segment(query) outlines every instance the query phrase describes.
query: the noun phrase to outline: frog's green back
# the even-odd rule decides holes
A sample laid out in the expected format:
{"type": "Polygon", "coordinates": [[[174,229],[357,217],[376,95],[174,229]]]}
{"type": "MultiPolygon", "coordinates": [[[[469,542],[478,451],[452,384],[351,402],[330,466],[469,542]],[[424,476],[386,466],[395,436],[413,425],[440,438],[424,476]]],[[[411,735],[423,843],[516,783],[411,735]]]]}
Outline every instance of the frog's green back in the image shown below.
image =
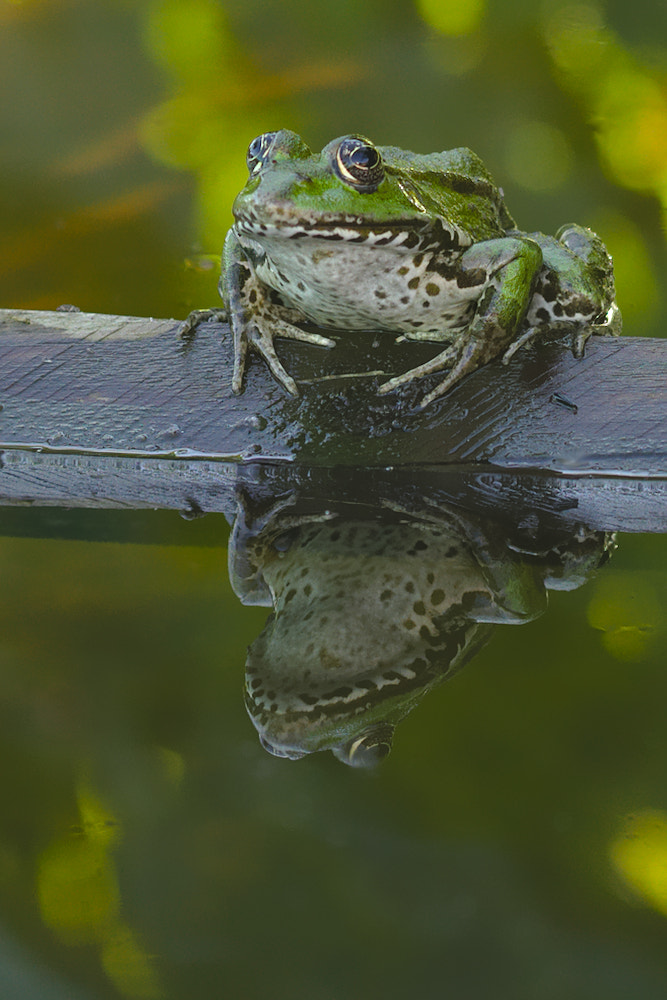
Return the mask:
{"type": "Polygon", "coordinates": [[[515,228],[515,223],[505,204],[502,190],[498,188],[482,160],[470,149],[462,147],[435,153],[419,154],[389,146],[379,148],[388,175],[409,177],[427,208],[435,214],[442,214],[450,218],[454,218],[476,238],[489,238],[488,227],[499,232],[515,228]]]}

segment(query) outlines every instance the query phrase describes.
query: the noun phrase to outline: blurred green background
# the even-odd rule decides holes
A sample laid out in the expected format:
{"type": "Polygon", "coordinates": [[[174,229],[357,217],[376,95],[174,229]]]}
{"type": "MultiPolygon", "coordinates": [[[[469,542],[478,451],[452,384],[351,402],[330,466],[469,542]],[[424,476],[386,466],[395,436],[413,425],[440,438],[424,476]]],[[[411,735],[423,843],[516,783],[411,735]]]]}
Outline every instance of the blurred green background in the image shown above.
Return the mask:
{"type": "MultiPolygon", "coordinates": [[[[326,754],[295,763],[271,759],[260,749],[241,702],[245,649],[261,628],[266,611],[240,608],[225,578],[226,523],[213,516],[188,524],[166,511],[129,523],[119,515],[82,517],[78,538],[27,538],[0,511],[0,992],[3,998],[131,997],[344,1000],[357,997],[574,998],[663,998],[667,993],[667,675],[665,537],[623,536],[612,563],[581,591],[553,595],[549,615],[529,626],[501,630],[473,664],[434,694],[399,728],[392,755],[373,775],[350,771],[326,754]]],[[[53,308],[65,302],[97,312],[182,317],[194,306],[216,305],[217,260],[235,194],[245,182],[245,147],[261,131],[289,126],[316,148],[349,131],[423,153],[467,144],[486,160],[521,228],[551,232],[573,220],[597,229],[614,255],[626,335],[660,336],[664,329],[667,196],[667,4],[646,0],[587,3],[451,0],[168,0],[0,0],[0,301],[4,307],[53,308]]],[[[67,534],[54,518],[44,518],[41,535],[67,534]]]]}

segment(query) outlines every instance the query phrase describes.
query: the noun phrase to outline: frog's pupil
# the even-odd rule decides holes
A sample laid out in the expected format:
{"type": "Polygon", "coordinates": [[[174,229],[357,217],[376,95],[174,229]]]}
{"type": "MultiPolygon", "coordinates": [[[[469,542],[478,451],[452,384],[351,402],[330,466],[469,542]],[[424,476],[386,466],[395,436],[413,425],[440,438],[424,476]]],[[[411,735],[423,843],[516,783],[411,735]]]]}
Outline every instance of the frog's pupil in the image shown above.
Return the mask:
{"type": "Polygon", "coordinates": [[[338,156],[339,169],[344,180],[358,181],[358,186],[370,190],[376,187],[383,178],[383,167],[380,154],[371,144],[358,138],[352,137],[343,141],[339,147],[338,156]]]}
{"type": "Polygon", "coordinates": [[[360,146],[352,151],[349,161],[348,167],[353,167],[361,171],[369,171],[376,166],[379,160],[379,156],[376,150],[365,146],[360,146]]]}

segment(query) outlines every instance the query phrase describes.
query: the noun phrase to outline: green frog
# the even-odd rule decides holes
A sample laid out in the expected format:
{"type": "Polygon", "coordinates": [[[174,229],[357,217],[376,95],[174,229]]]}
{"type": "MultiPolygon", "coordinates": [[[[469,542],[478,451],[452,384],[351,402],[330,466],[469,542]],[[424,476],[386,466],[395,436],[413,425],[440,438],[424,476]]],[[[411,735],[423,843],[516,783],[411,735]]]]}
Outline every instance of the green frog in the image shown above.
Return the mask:
{"type": "MultiPolygon", "coordinates": [[[[447,344],[433,359],[385,382],[378,391],[387,393],[426,375],[447,371],[446,376],[420,401],[423,407],[452,388],[462,377],[499,356],[507,361],[520,346],[548,331],[563,331],[578,356],[591,333],[618,333],[621,319],[616,305],[612,261],[598,235],[576,224],[561,229],[555,237],[518,230],[497,187],[479,157],[465,147],[423,156],[394,147],[379,147],[358,134],[339,137],[315,154],[295,132],[282,130],[257,136],[248,148],[249,181],[233,203],[234,223],[225,240],[220,288],[234,336],[233,391],[241,393],[248,350],[258,353],[287,392],[297,394],[297,385],[277,356],[274,338],[287,338],[322,347],[334,347],[333,339],[301,327],[305,323],[348,334],[360,331],[385,331],[401,338],[447,344]]],[[[206,316],[218,315],[223,310],[204,310],[190,314],[183,331],[191,330],[206,316]]]]}

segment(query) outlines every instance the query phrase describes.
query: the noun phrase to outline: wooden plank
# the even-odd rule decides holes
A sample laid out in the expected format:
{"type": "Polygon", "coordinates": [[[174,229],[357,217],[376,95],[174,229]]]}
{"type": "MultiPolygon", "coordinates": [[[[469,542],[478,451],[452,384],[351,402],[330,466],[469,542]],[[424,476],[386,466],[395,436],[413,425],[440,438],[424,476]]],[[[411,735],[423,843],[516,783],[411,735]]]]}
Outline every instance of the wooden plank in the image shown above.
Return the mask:
{"type": "Polygon", "coordinates": [[[61,312],[43,313],[0,310],[0,447],[55,449],[80,453],[224,457],[233,460],[291,461],[310,467],[440,465],[533,469],[579,475],[658,477],[667,475],[667,340],[593,337],[580,361],[559,343],[519,352],[507,367],[495,362],[472,374],[445,397],[423,411],[413,406],[425,387],[410,386],[403,393],[378,396],[375,388],[388,376],[423,361],[438,349],[433,345],[399,344],[384,336],[341,337],[332,352],[290,342],[279,342],[281,357],[300,383],[301,395],[294,399],[276,384],[259,358],[251,360],[243,396],[230,393],[231,339],[227,326],[211,322],[200,327],[191,345],[177,338],[178,322],[61,312]]]}
{"type": "Polygon", "coordinates": [[[265,484],[267,497],[292,488],[322,504],[329,496],[352,504],[413,503],[422,495],[522,524],[537,518],[541,527],[587,525],[598,530],[667,531],[667,340],[593,338],[582,361],[556,343],[520,355],[508,366],[494,364],[473,374],[444,399],[423,412],[410,406],[416,391],[397,396],[377,396],[375,389],[383,378],[420,362],[434,352],[434,345],[394,344],[391,338],[358,337],[329,352],[282,341],[278,350],[302,389],[298,399],[287,396],[257,359],[252,359],[243,396],[230,393],[231,351],[228,327],[206,323],[190,346],[177,337],[178,322],[80,313],[0,312],[0,504],[180,510],[186,517],[217,510],[232,520],[239,481],[265,484]]]}
{"type": "MultiPolygon", "coordinates": [[[[638,532],[667,532],[667,477],[643,479],[598,476],[570,477],[519,470],[515,473],[491,469],[472,471],[449,466],[429,468],[415,466],[383,470],[339,467],[335,469],[305,468],[287,463],[237,463],[201,458],[138,457],[11,449],[3,451],[0,472],[0,533],[3,529],[2,505],[136,510],[167,509],[179,511],[187,520],[202,514],[221,512],[231,524],[235,514],[237,486],[245,485],[265,496],[267,502],[292,490],[322,509],[332,501],[377,510],[388,504],[419,509],[427,496],[433,504],[453,505],[515,525],[535,523],[535,531],[584,525],[595,530],[638,532]]],[[[17,522],[9,519],[7,531],[17,522]]]]}

